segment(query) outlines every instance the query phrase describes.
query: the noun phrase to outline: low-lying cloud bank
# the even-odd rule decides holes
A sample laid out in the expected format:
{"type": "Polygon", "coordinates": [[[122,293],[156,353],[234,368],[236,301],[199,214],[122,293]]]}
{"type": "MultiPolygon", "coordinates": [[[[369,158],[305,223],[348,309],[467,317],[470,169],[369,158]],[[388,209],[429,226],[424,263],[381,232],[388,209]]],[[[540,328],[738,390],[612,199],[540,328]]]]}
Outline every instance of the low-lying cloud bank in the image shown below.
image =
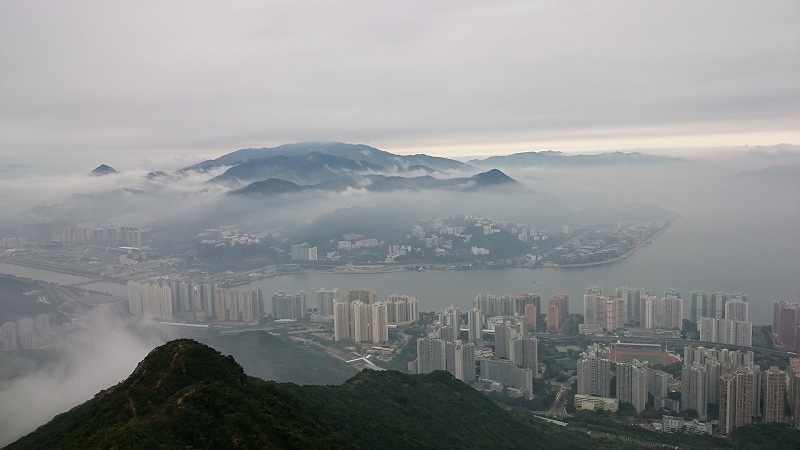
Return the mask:
{"type": "MultiPolygon", "coordinates": [[[[166,337],[142,327],[143,323],[136,324],[97,313],[87,318],[84,329],[79,332],[80,338],[65,343],[56,348],[58,356],[55,361],[45,362],[40,369],[24,376],[0,382],[0,447],[4,446],[51,420],[54,416],[90,399],[101,390],[112,386],[127,378],[152,348],[166,341],[166,337]]],[[[31,358],[36,357],[34,353],[30,353],[31,358]]]]}

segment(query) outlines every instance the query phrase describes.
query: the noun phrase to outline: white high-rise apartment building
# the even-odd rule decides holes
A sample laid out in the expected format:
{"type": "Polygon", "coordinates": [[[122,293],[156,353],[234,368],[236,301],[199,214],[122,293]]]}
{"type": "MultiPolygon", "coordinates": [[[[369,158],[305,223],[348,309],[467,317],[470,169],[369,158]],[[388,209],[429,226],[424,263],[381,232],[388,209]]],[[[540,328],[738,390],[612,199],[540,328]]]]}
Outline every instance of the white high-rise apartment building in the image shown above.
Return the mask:
{"type": "Polygon", "coordinates": [[[485,294],[479,294],[473,301],[473,307],[480,309],[485,317],[502,316],[512,316],[515,312],[515,299],[510,296],[506,295],[498,297],[493,295],[485,294]]]}
{"type": "Polygon", "coordinates": [[[700,341],[713,342],[733,345],[752,346],[752,322],[726,319],[720,319],[708,317],[702,317],[700,323],[700,341]]]}
{"type": "Polygon", "coordinates": [[[388,311],[387,304],[382,302],[378,302],[368,306],[371,310],[370,332],[371,342],[376,344],[385,342],[389,340],[388,333],[388,311]]]}
{"type": "Polygon", "coordinates": [[[333,315],[333,307],[334,301],[338,301],[338,288],[334,288],[329,290],[325,289],[319,289],[317,292],[317,313],[321,315],[327,315],[325,316],[333,315]]]}
{"type": "Polygon", "coordinates": [[[577,368],[577,394],[586,395],[596,395],[602,397],[610,397],[611,361],[605,358],[591,357],[583,357],[578,361],[577,368]]]}
{"type": "Polygon", "coordinates": [[[423,374],[431,372],[435,370],[446,370],[446,341],[437,338],[429,337],[417,339],[417,373],[423,374]]]}
{"type": "Polygon", "coordinates": [[[793,413],[791,424],[796,429],[800,429],[800,359],[791,357],[789,366],[787,367],[788,379],[787,395],[793,413]]]}
{"type": "Polygon", "coordinates": [[[511,362],[521,367],[532,369],[535,377],[538,373],[538,340],[534,337],[529,338],[525,337],[517,337],[511,340],[510,358],[511,362]]]}
{"type": "Polygon", "coordinates": [[[784,400],[786,393],[786,372],[779,370],[777,366],[772,366],[767,370],[763,372],[763,387],[764,396],[763,398],[764,408],[763,423],[784,423],[784,400]]]}
{"type": "Polygon", "coordinates": [[[0,325],[0,351],[11,351],[18,350],[18,345],[16,323],[14,322],[7,322],[0,325]]]}
{"type": "Polygon", "coordinates": [[[153,283],[142,283],[134,281],[128,281],[128,303],[131,314],[159,320],[171,321],[173,317],[173,291],[170,286],[153,283]]]}
{"type": "Polygon", "coordinates": [[[602,288],[597,286],[591,286],[586,288],[584,299],[584,324],[592,324],[590,325],[600,324],[601,321],[600,317],[605,317],[605,313],[604,309],[605,301],[601,301],[598,297],[602,297],[602,288]]]}
{"type": "Polygon", "coordinates": [[[257,318],[256,314],[257,292],[248,290],[242,293],[239,304],[240,310],[240,319],[244,322],[254,322],[257,318]]]}
{"type": "Polygon", "coordinates": [[[42,338],[46,338],[50,335],[51,331],[49,319],[49,314],[41,314],[36,316],[35,321],[35,327],[38,335],[42,338]]]}
{"type": "Polygon", "coordinates": [[[239,321],[241,317],[240,306],[240,298],[239,291],[234,289],[227,291],[227,296],[226,306],[227,316],[229,321],[239,321]]]}
{"type": "Polygon", "coordinates": [[[682,371],[681,390],[681,407],[683,410],[692,409],[696,411],[701,418],[707,416],[708,372],[706,366],[696,362],[691,365],[684,364],[682,371]]]}
{"type": "Polygon", "coordinates": [[[464,382],[469,383],[474,382],[476,377],[475,364],[475,345],[472,343],[466,343],[459,340],[445,343],[445,369],[452,374],[456,378],[464,382]]]}
{"type": "Polygon", "coordinates": [[[351,303],[344,301],[334,301],[333,311],[334,325],[334,339],[338,341],[350,340],[360,343],[380,343],[388,341],[388,311],[387,304],[382,302],[370,304],[359,301],[355,301],[351,303]]]}
{"type": "Polygon", "coordinates": [[[351,340],[350,325],[350,306],[348,302],[335,300],[333,304],[334,328],[334,340],[339,341],[351,340]]]}
{"type": "Polygon", "coordinates": [[[406,325],[412,324],[419,319],[418,299],[412,296],[392,294],[388,296],[387,306],[389,314],[389,324],[406,325]]]}
{"type": "Polygon", "coordinates": [[[468,313],[468,338],[470,342],[475,343],[480,342],[483,338],[483,329],[484,317],[482,312],[480,309],[473,307],[468,313]]]}
{"type": "Polygon", "coordinates": [[[653,296],[644,296],[640,301],[640,310],[643,321],[641,324],[643,328],[652,329],[681,329],[683,318],[683,300],[679,297],[673,295],[664,298],[660,298],[653,296]]]}
{"type": "Polygon", "coordinates": [[[25,349],[34,349],[38,347],[38,342],[33,319],[25,317],[18,322],[18,332],[19,338],[18,343],[20,348],[25,349]]]}
{"type": "Polygon", "coordinates": [[[725,318],[731,320],[735,320],[744,322],[748,321],[749,313],[748,308],[748,304],[743,298],[729,298],[725,304],[725,318]]]}
{"type": "Polygon", "coordinates": [[[761,388],[759,380],[760,376],[759,370],[755,366],[743,367],[738,368],[734,371],[721,375],[720,390],[719,422],[721,431],[725,434],[730,434],[737,428],[751,424],[753,416],[759,416],[760,394],[761,388]]]}
{"type": "Polygon", "coordinates": [[[622,363],[617,363],[617,383],[616,394],[620,401],[631,403],[634,407],[637,413],[641,413],[645,408],[648,399],[647,384],[647,372],[646,367],[634,360],[634,364],[622,363]]]}
{"type": "Polygon", "coordinates": [[[360,301],[356,301],[350,304],[351,312],[352,334],[352,339],[356,342],[367,342],[371,341],[370,336],[370,326],[371,312],[368,304],[360,301]]]}
{"type": "Polygon", "coordinates": [[[455,338],[457,339],[461,326],[461,319],[460,312],[459,308],[455,307],[451,305],[444,312],[439,315],[439,318],[441,326],[449,326],[453,328],[455,338]]]}
{"type": "Polygon", "coordinates": [[[638,321],[638,308],[634,308],[635,301],[634,300],[634,290],[626,285],[616,289],[616,297],[623,301],[623,307],[625,311],[626,315],[625,319],[626,323],[632,323],[638,321]]]}
{"type": "Polygon", "coordinates": [[[224,289],[215,286],[214,293],[214,297],[213,301],[214,307],[214,317],[219,321],[223,321],[227,320],[227,311],[226,306],[227,302],[225,293],[224,289]]]}

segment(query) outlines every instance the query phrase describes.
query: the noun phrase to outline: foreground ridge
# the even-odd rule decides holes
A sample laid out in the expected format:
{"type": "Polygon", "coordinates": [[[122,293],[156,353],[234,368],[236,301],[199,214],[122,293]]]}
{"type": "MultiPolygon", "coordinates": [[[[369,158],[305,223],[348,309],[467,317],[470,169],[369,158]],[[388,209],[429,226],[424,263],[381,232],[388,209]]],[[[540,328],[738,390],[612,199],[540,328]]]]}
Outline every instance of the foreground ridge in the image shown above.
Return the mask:
{"type": "Polygon", "coordinates": [[[487,397],[443,370],[414,376],[394,371],[363,371],[340,385],[300,385],[267,381],[248,376],[232,357],[190,339],[179,339],[167,343],[152,350],[126,380],[97,394],[93,399],[63,414],[6,448],[12,449],[43,448],[83,449],[174,448],[254,449],[259,448],[304,449],[435,449],[444,448],[473,449],[504,448],[527,449],[641,449],[638,443],[605,437],[596,438],[542,421],[528,412],[503,409],[487,397]]]}
{"type": "Polygon", "coordinates": [[[289,394],[274,384],[247,377],[232,357],[223,355],[211,348],[190,339],[179,339],[155,348],[125,381],[99,393],[91,400],[55,417],[52,421],[7,447],[11,449],[22,448],[280,448],[356,448],[312,415],[289,394]]]}

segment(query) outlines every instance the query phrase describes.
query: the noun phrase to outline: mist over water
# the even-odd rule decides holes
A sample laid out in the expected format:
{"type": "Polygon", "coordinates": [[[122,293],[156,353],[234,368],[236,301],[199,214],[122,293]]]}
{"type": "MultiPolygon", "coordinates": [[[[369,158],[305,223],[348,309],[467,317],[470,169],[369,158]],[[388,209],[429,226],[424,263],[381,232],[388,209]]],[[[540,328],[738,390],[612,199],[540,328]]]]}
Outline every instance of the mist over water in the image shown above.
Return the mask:
{"type": "MultiPolygon", "coordinates": [[[[451,305],[468,310],[476,294],[514,295],[525,292],[539,293],[543,300],[562,292],[570,297],[570,312],[582,313],[582,294],[588,285],[599,285],[610,295],[620,286],[645,287],[657,296],[673,286],[682,292],[687,317],[691,289],[741,291],[748,295],[751,320],[758,325],[771,324],[771,305],[776,299],[800,300],[800,183],[797,178],[736,175],[741,170],[781,163],[772,159],[757,162],[745,158],[746,163],[726,166],[683,162],[654,167],[598,167],[571,169],[536,168],[503,170],[534,192],[521,195],[463,194],[448,192],[409,192],[373,193],[360,190],[297,197],[230,199],[217,187],[205,192],[206,183],[195,174],[151,185],[149,194],[129,203],[118,201],[116,207],[135,217],[168,213],[172,224],[178,218],[188,221],[200,216],[239,226],[247,220],[253,229],[309,221],[334,209],[359,205],[417,218],[466,214],[545,227],[556,233],[561,225],[581,226],[568,221],[583,215],[606,225],[625,219],[622,204],[652,204],[681,215],[670,228],[629,257],[613,263],[577,268],[561,268],[411,271],[375,274],[343,274],[307,273],[277,276],[236,287],[241,290],[263,287],[267,293],[305,291],[310,305],[314,305],[319,288],[373,288],[381,300],[390,294],[417,295],[422,311],[440,311],[451,305]],[[246,217],[224,216],[223,212],[247,210],[246,217]],[[552,214],[560,209],[574,214],[561,216],[552,214]],[[230,208],[214,212],[220,204],[230,208]],[[177,201],[181,208],[169,210],[177,201]]],[[[162,335],[150,339],[119,324],[95,318],[91,340],[82,346],[66,345],[58,363],[24,377],[0,383],[0,445],[8,442],[126,377],[149,350],[169,337],[162,335]]],[[[0,263],[0,272],[63,284],[83,283],[87,278],[0,263]]],[[[55,193],[46,193],[42,183],[31,199],[50,198],[54,203],[79,190],[77,178],[55,193]]],[[[81,287],[125,296],[126,286],[102,281],[85,284],[81,287]]],[[[93,180],[93,192],[119,188],[117,180],[93,180]]],[[[16,192],[26,192],[20,181],[15,186],[16,192]]],[[[24,182],[36,185],[36,178],[24,182]]],[[[187,242],[196,237],[187,233],[187,242]]],[[[25,203],[21,197],[14,204],[25,203]]]]}
{"type": "MultiPolygon", "coordinates": [[[[691,289],[741,291],[749,295],[751,320],[757,324],[771,324],[771,303],[778,299],[796,300],[800,292],[800,279],[796,276],[800,261],[800,180],[765,176],[748,177],[740,174],[741,170],[797,161],[794,155],[787,160],[739,157],[719,164],[685,162],[645,167],[533,168],[501,168],[534,192],[530,196],[463,195],[434,192],[417,193],[401,192],[379,194],[357,191],[279,199],[232,199],[233,203],[249,206],[247,219],[264,226],[293,219],[307,222],[335,208],[359,205],[426,217],[468,214],[532,224],[571,225],[551,216],[555,202],[570,210],[592,209],[594,215],[626,219],[616,212],[620,204],[653,204],[681,215],[667,231],[629,257],[618,262],[582,268],[556,268],[405,272],[383,274],[347,275],[311,273],[280,276],[251,283],[240,288],[264,287],[268,292],[304,290],[311,298],[316,289],[338,287],[341,291],[355,287],[374,287],[381,298],[394,292],[419,296],[424,310],[440,310],[452,304],[464,308],[471,307],[471,301],[478,293],[509,294],[536,292],[544,298],[563,292],[571,298],[571,312],[581,312],[581,297],[586,286],[597,284],[611,294],[618,286],[648,287],[655,296],[674,286],[688,299],[691,289]]],[[[85,280],[83,278],[0,263],[1,272],[67,284],[85,280]]],[[[88,283],[85,288],[125,295],[125,286],[106,282],[88,283]]],[[[185,191],[198,183],[196,176],[190,176],[169,185],[172,191],[185,191]]],[[[192,199],[185,199],[182,208],[192,208],[192,199]]],[[[231,216],[232,225],[244,220],[231,216]]],[[[687,316],[690,303],[684,301],[687,316]]],[[[207,200],[198,200],[199,205],[207,204],[207,200]]]]}
{"type": "MultiPolygon", "coordinates": [[[[772,302],[778,299],[800,299],[800,208],[800,184],[789,180],[743,180],[712,170],[678,166],[647,172],[597,169],[593,183],[585,182],[591,170],[537,170],[538,175],[547,178],[527,183],[537,190],[537,184],[549,186],[551,192],[578,203],[578,199],[611,207],[615,202],[643,202],[654,203],[680,214],[680,218],[665,232],[627,258],[613,263],[587,267],[559,268],[429,271],[380,274],[309,274],[287,275],[253,282],[239,289],[262,287],[269,292],[303,290],[308,295],[323,287],[345,289],[367,286],[376,290],[379,298],[392,294],[418,295],[422,310],[440,311],[452,304],[461,308],[471,308],[471,301],[479,293],[510,295],[526,292],[538,293],[544,299],[563,292],[570,297],[570,312],[582,313],[582,297],[586,286],[599,285],[610,295],[620,286],[647,287],[653,295],[662,295],[665,290],[676,286],[684,298],[685,318],[689,312],[690,291],[698,289],[730,292],[741,291],[748,295],[751,320],[756,324],[772,324],[772,302]]],[[[514,211],[519,215],[536,216],[535,211],[514,211]]]]}

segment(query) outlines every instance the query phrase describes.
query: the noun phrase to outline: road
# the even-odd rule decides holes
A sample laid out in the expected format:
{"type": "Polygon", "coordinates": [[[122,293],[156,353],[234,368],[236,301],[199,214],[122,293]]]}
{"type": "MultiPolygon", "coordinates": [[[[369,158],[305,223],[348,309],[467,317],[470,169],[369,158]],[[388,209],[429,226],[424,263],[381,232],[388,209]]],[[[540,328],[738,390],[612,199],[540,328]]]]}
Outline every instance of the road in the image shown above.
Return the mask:
{"type": "Polygon", "coordinates": [[[68,312],[66,307],[72,303],[80,300],[80,297],[73,293],[70,289],[63,287],[59,285],[54,285],[53,290],[60,296],[61,302],[57,308],[58,312],[67,316],[78,317],[79,315],[68,312]]]}
{"type": "Polygon", "coordinates": [[[563,382],[555,384],[561,385],[557,394],[552,407],[543,414],[547,416],[564,417],[568,416],[566,409],[566,403],[567,395],[571,385],[577,380],[577,376],[573,376],[563,382]]]}

